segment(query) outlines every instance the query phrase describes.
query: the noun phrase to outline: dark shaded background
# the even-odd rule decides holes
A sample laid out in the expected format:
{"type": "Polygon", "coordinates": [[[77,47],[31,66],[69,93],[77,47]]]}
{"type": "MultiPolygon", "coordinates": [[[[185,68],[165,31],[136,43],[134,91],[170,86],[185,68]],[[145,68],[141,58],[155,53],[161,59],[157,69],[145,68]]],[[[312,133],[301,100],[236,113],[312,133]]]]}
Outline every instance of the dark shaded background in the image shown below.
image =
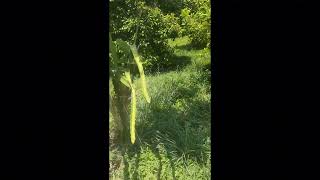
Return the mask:
{"type": "Polygon", "coordinates": [[[104,167],[104,162],[107,162],[107,152],[103,147],[103,129],[108,126],[102,120],[107,118],[104,113],[107,100],[103,95],[103,91],[107,92],[107,74],[103,74],[107,68],[106,62],[107,40],[107,19],[103,15],[106,11],[106,1],[59,1],[16,1],[1,5],[1,55],[1,101],[3,105],[1,109],[1,127],[5,141],[1,147],[5,150],[1,159],[3,165],[1,169],[1,179],[40,179],[44,180],[51,179],[103,179],[104,167]]]}
{"type": "Polygon", "coordinates": [[[213,146],[215,152],[214,169],[216,179],[288,179],[299,178],[304,179],[315,178],[318,171],[314,171],[317,166],[311,162],[316,162],[317,127],[318,91],[317,85],[319,72],[317,64],[318,59],[317,44],[318,29],[316,23],[316,6],[303,1],[261,1],[257,2],[237,1],[215,1],[216,7],[216,43],[215,76],[213,82],[216,82],[216,91],[215,112],[213,120],[216,124],[213,136],[216,142],[213,146]]]}

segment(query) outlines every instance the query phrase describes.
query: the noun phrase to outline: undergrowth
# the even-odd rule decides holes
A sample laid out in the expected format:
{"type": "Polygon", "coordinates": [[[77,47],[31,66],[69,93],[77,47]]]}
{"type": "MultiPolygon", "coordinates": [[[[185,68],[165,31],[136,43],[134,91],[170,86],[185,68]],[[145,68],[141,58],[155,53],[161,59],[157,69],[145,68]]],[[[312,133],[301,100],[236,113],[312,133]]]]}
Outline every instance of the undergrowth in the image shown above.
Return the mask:
{"type": "MultiPolygon", "coordinates": [[[[146,79],[151,100],[150,104],[138,100],[137,106],[138,110],[136,127],[137,133],[137,141],[135,145],[131,145],[117,146],[115,141],[109,149],[110,154],[109,169],[111,179],[183,179],[187,180],[202,179],[210,179],[211,175],[211,116],[211,94],[210,65],[210,57],[209,50],[192,50],[184,49],[188,42],[187,38],[177,39],[175,43],[171,42],[171,46],[175,47],[175,52],[177,56],[189,56],[192,62],[180,69],[173,71],[153,73],[146,76],[146,79]]],[[[140,91],[137,98],[143,98],[140,91]]],[[[110,132],[112,132],[112,120],[110,126],[110,132]]]]}

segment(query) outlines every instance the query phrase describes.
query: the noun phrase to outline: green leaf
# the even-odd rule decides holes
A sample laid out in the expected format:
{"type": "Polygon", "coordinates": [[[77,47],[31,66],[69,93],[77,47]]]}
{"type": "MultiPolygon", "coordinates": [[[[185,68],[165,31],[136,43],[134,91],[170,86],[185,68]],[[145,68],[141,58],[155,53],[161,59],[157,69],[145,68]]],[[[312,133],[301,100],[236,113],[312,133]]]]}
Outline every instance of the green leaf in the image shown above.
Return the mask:
{"type": "Polygon", "coordinates": [[[120,80],[124,85],[131,89],[133,85],[131,80],[131,76],[129,71],[127,71],[121,76],[120,80]]]}
{"type": "Polygon", "coordinates": [[[131,86],[126,77],[124,76],[123,75],[120,79],[120,80],[123,84],[129,88],[131,88],[131,86]]]}
{"type": "Polygon", "coordinates": [[[142,64],[140,61],[140,58],[137,51],[136,47],[133,45],[131,46],[130,47],[134,57],[134,59],[136,63],[137,64],[141,79],[141,82],[143,94],[147,102],[150,103],[151,99],[148,94],[146,84],[145,76],[142,64]]]}
{"type": "Polygon", "coordinates": [[[132,88],[132,83],[131,76],[129,71],[126,71],[124,74],[126,79],[129,83],[132,88]]]}
{"type": "Polygon", "coordinates": [[[131,101],[131,107],[130,124],[130,135],[131,143],[134,144],[135,142],[136,137],[135,136],[135,131],[136,115],[136,110],[137,112],[136,103],[136,95],[135,88],[131,87],[131,98],[132,96],[131,101]]]}
{"type": "Polygon", "coordinates": [[[131,106],[130,123],[130,135],[131,143],[134,144],[135,142],[135,131],[136,113],[137,110],[136,105],[136,94],[134,86],[131,79],[130,72],[128,72],[128,71],[123,74],[125,75],[121,77],[121,82],[131,89],[131,106]]]}

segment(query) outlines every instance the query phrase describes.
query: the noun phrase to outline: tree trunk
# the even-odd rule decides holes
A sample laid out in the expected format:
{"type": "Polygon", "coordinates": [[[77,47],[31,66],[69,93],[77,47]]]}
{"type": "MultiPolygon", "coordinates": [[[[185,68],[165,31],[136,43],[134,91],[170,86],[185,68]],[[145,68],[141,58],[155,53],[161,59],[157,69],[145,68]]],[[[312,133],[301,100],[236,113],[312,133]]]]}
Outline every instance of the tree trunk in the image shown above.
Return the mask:
{"type": "Polygon", "coordinates": [[[114,89],[115,93],[114,102],[112,109],[114,109],[115,113],[117,114],[118,118],[114,119],[119,128],[118,131],[120,139],[123,143],[127,142],[129,139],[129,133],[128,135],[129,129],[128,130],[129,120],[129,113],[130,115],[128,108],[130,103],[129,99],[131,92],[129,88],[124,85],[120,82],[120,78],[117,78],[113,80],[114,89]]]}

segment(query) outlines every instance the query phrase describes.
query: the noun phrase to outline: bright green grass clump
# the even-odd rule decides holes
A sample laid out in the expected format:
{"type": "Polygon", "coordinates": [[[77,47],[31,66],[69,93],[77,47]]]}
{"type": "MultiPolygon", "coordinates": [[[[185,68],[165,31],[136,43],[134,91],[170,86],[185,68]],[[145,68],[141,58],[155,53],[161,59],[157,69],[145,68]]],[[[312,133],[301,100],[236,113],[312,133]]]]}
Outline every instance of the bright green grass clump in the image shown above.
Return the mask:
{"type": "MultiPolygon", "coordinates": [[[[210,62],[210,57],[209,50],[188,50],[176,48],[176,54],[190,57],[192,62],[181,70],[155,74],[146,76],[149,94],[152,100],[150,104],[141,100],[143,96],[141,91],[137,91],[137,105],[138,111],[137,115],[136,130],[137,135],[136,144],[123,147],[114,148],[110,150],[110,169],[111,173],[109,177],[112,179],[177,179],[189,180],[200,179],[210,179],[211,175],[211,136],[210,132],[211,110],[210,106],[211,100],[211,90],[210,71],[207,67],[210,62]]],[[[175,46],[178,47],[182,44],[189,42],[184,38],[176,39],[175,46]]],[[[136,79],[135,83],[137,87],[141,86],[136,79]]]]}
{"type": "Polygon", "coordinates": [[[189,57],[191,60],[191,66],[188,67],[195,67],[198,69],[203,69],[201,70],[210,69],[211,59],[210,54],[210,50],[206,48],[204,49],[197,50],[190,47],[190,43],[188,37],[184,37],[182,38],[178,38],[174,40],[176,41],[169,40],[169,44],[170,46],[175,48],[175,55],[179,57],[189,57]]]}

